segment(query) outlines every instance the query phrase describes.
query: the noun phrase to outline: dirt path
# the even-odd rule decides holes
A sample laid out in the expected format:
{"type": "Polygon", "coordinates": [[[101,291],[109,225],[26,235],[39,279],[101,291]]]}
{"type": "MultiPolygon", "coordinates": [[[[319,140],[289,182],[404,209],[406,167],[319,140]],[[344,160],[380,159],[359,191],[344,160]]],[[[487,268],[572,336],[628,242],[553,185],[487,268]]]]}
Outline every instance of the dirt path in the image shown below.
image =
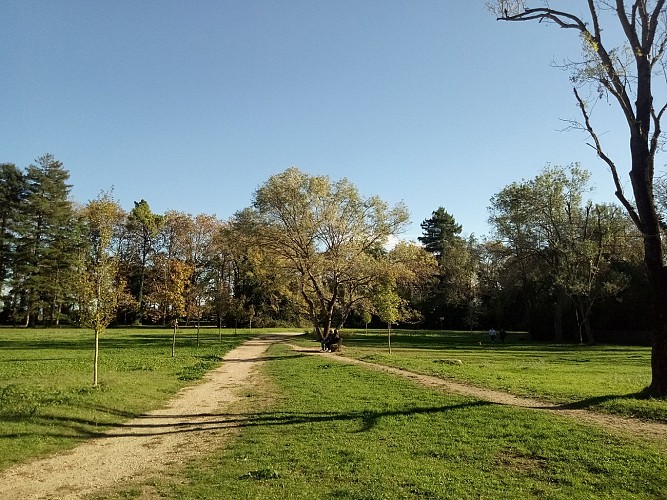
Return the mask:
{"type": "Polygon", "coordinates": [[[90,440],[70,451],[18,466],[0,474],[0,499],[76,499],[115,485],[131,478],[141,477],[159,471],[170,465],[204,452],[211,448],[218,448],[239,424],[237,420],[226,418],[225,407],[240,399],[239,391],[252,385],[253,375],[265,352],[271,344],[289,338],[285,335],[268,335],[248,342],[228,353],[220,367],[208,374],[201,383],[183,390],[163,408],[128,422],[110,431],[103,437],[90,440]]]}
{"type": "Polygon", "coordinates": [[[400,369],[349,358],[337,353],[323,353],[317,349],[305,349],[295,346],[291,347],[300,352],[323,356],[343,362],[359,365],[412,379],[426,386],[443,389],[449,392],[473,397],[494,403],[548,412],[554,414],[574,418],[580,421],[599,426],[630,436],[646,439],[667,452],[667,424],[598,413],[583,409],[574,409],[564,405],[559,405],[516,396],[503,392],[476,387],[439,378],[415,373],[400,369]]]}

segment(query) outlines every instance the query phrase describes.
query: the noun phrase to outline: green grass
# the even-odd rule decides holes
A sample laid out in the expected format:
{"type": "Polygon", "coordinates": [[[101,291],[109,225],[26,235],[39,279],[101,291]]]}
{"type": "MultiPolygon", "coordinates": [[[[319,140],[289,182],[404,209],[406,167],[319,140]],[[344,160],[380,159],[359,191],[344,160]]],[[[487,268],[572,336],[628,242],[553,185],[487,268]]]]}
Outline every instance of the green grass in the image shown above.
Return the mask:
{"type": "Polygon", "coordinates": [[[566,418],[484,402],[425,388],[409,380],[315,356],[294,355],[284,344],[271,347],[265,369],[275,385],[264,386],[274,402],[268,407],[250,402],[225,415],[225,419],[246,418],[241,436],[222,451],[217,451],[190,464],[183,471],[171,471],[142,485],[133,485],[104,498],[139,498],[146,487],[152,497],[182,499],[205,498],[290,499],[532,498],[575,499],[606,498],[665,498],[667,494],[667,456],[646,443],[627,440],[566,418]]]}
{"type": "Polygon", "coordinates": [[[202,329],[198,348],[194,329],[184,329],[178,334],[175,358],[171,356],[171,329],[109,329],[100,340],[99,387],[92,388],[93,333],[87,330],[69,329],[4,329],[0,331],[0,470],[27,459],[72,447],[82,440],[95,435],[122,421],[157,407],[183,386],[201,377],[205,372],[218,364],[225,353],[262,330],[239,330],[237,334],[226,330],[219,341],[217,329],[202,329]]]}
{"type": "MultiPolygon", "coordinates": [[[[510,333],[505,344],[489,342],[486,333],[454,332],[400,331],[392,332],[392,353],[388,354],[386,329],[367,333],[363,331],[347,331],[343,341],[345,355],[355,358],[425,374],[504,391],[518,395],[605,412],[667,422],[667,399],[647,399],[641,394],[651,380],[650,348],[631,346],[552,344],[520,340],[524,335],[510,333]],[[461,365],[449,364],[445,361],[454,359],[461,360],[461,365]]],[[[312,341],[303,338],[302,345],[312,345],[312,341]]]]}

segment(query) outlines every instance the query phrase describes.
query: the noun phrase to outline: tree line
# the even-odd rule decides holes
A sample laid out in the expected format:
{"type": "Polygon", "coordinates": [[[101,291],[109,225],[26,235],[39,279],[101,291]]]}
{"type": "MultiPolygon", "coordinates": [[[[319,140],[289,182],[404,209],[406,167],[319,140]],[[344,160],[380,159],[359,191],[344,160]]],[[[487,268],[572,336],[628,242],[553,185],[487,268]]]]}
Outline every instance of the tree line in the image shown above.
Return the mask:
{"type": "Polygon", "coordinates": [[[70,200],[69,173],[52,155],[44,155],[23,171],[12,164],[1,164],[0,278],[2,286],[2,323],[25,326],[79,324],[101,331],[109,324],[211,324],[219,326],[310,326],[323,338],[331,328],[367,324],[428,328],[499,328],[528,330],[534,337],[594,343],[596,330],[648,330],[652,327],[647,307],[647,279],[642,260],[642,238],[619,206],[590,202],[589,173],[577,165],[546,168],[532,180],[509,184],[491,199],[488,218],[494,234],[481,240],[462,236],[463,227],[441,206],[422,222],[419,242],[401,242],[388,249],[389,237],[399,235],[409,221],[409,212],[401,203],[391,208],[378,197],[363,197],[347,179],[333,181],[325,176],[311,176],[293,167],[268,179],[254,194],[251,205],[225,221],[206,214],[193,215],[175,211],[157,215],[143,199],[126,212],[108,192],[82,206],[70,200]]]}

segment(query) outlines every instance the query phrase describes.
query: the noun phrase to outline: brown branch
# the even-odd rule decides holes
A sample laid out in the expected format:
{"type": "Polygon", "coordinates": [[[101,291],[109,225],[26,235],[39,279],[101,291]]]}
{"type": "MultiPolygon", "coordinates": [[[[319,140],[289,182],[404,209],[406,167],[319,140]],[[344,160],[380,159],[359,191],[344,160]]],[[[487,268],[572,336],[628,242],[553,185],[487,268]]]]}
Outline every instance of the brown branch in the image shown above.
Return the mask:
{"type": "MultiPolygon", "coordinates": [[[[667,104],[666,103],[656,115],[654,108],[651,112],[654,125],[654,131],[651,139],[650,152],[651,157],[654,158],[658,148],[659,144],[659,137],[661,133],[661,120],[662,116],[667,108],[667,104]]],[[[651,178],[653,178],[653,172],[651,172],[651,178]]]]}
{"type": "MultiPolygon", "coordinates": [[[[631,127],[635,124],[635,119],[631,100],[628,95],[625,87],[618,73],[615,69],[611,58],[602,42],[596,6],[594,0],[588,0],[589,8],[593,20],[594,34],[587,29],[586,24],[581,18],[572,14],[547,8],[526,9],[523,13],[498,18],[498,20],[511,21],[548,20],[552,21],[562,28],[579,30],[584,37],[595,42],[595,50],[609,79],[600,79],[601,83],[611,92],[618,101],[631,127]]],[[[628,21],[624,11],[622,11],[621,22],[627,25],[628,21]]],[[[617,0],[617,9],[619,2],[622,8],[623,0],[617,0]]],[[[662,4],[667,0],[661,0],[662,4]]]]}
{"type": "MultiPolygon", "coordinates": [[[[657,27],[659,23],[658,19],[665,5],[665,0],[659,0],[656,5],[650,19],[651,27],[651,38],[650,43],[652,44],[654,39],[657,27]]],[[[664,42],[662,45],[664,46],[664,42]]]]}
{"type": "Polygon", "coordinates": [[[633,19],[632,24],[626,14],[625,9],[624,0],[616,0],[616,12],[619,20],[632,49],[633,53],[637,54],[642,47],[640,42],[634,29],[634,25],[636,13],[636,10],[633,5],[632,15],[633,19]]]}
{"type": "Polygon", "coordinates": [[[576,16],[566,12],[557,11],[549,8],[534,8],[524,10],[523,12],[518,14],[497,18],[497,20],[514,21],[544,20],[546,19],[552,21],[562,28],[569,28],[582,30],[586,30],[585,24],[581,19],[576,16]],[[568,20],[572,22],[566,22],[565,20],[568,20]]]}
{"type": "Polygon", "coordinates": [[[584,101],[581,98],[576,88],[574,88],[574,93],[579,107],[584,118],[586,129],[595,144],[594,146],[589,144],[592,148],[596,150],[597,155],[609,166],[616,189],[615,195],[627,211],[629,215],[637,227],[641,227],[641,221],[634,207],[624,195],[617,169],[615,163],[604,152],[601,143],[590,122],[590,118],[586,110],[584,101]]]}
{"type": "Polygon", "coordinates": [[[601,31],[599,25],[599,21],[595,4],[593,0],[588,0],[589,8],[593,22],[594,31],[595,35],[595,39],[601,42],[601,31]]]}

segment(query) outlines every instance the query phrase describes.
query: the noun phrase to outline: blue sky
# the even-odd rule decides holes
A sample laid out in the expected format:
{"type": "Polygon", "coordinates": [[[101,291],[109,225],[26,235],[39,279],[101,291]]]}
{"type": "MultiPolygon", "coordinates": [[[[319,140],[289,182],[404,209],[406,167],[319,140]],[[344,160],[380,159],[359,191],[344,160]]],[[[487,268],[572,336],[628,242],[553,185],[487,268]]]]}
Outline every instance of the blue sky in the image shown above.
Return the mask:
{"type": "MultiPolygon", "coordinates": [[[[553,67],[552,62],[578,58],[580,44],[575,34],[542,24],[497,22],[480,0],[405,0],[67,1],[0,0],[0,161],[26,167],[43,153],[51,153],[69,169],[73,200],[84,203],[110,187],[126,210],[143,197],[158,214],[168,210],[213,214],[223,219],[250,205],[253,192],[272,175],[294,166],[310,174],[350,179],[364,196],[378,195],[391,205],[402,200],[410,210],[413,223],[404,236],[413,240],[422,233],[418,225],[441,205],[457,219],[466,234],[486,235],[489,199],[511,182],[534,177],[548,163],[564,165],[577,161],[592,172],[598,200],[613,201],[611,177],[579,131],[563,132],[564,120],[578,117],[567,73],[553,67]]],[[[627,140],[616,108],[601,100],[594,111],[605,142],[625,173],[627,140]]],[[[584,2],[560,2],[579,10],[584,2]]]]}

